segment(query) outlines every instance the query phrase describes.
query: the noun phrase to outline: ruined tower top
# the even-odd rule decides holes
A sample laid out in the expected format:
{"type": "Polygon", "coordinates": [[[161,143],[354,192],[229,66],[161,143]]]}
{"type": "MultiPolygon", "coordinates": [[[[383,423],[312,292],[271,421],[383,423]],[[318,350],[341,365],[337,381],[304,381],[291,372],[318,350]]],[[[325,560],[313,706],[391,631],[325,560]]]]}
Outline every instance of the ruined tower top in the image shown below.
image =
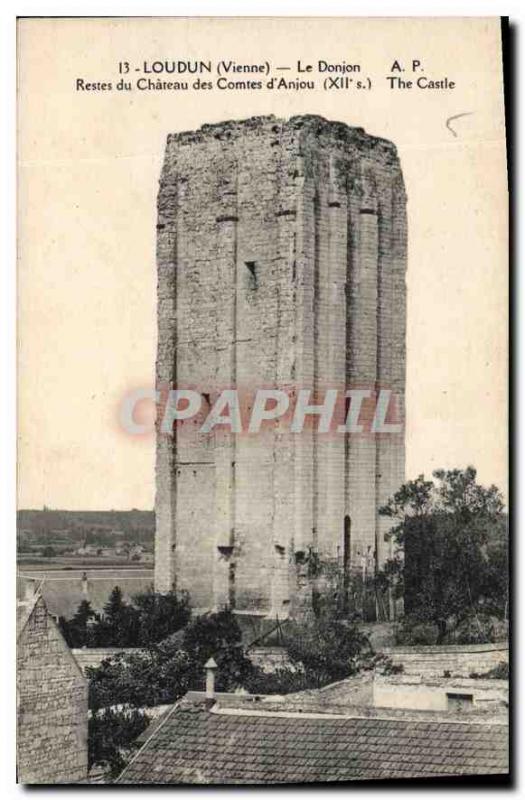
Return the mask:
{"type": "Polygon", "coordinates": [[[342,151],[354,148],[367,157],[380,163],[394,167],[399,167],[397,150],[394,144],[388,140],[368,134],[362,127],[354,127],[338,121],[328,120],[318,115],[304,115],[294,116],[286,120],[272,115],[247,118],[243,120],[231,120],[203,125],[197,130],[168,134],[168,152],[172,146],[194,145],[215,140],[220,143],[233,142],[249,137],[273,135],[276,147],[281,136],[286,133],[303,142],[316,142],[321,146],[328,144],[342,151]]]}

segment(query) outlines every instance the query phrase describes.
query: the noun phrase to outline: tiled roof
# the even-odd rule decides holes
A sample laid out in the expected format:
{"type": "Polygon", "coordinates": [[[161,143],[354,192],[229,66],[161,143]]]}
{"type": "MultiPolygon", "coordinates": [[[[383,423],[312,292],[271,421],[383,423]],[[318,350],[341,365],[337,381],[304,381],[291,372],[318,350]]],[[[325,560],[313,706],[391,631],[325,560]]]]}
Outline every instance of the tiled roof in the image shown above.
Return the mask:
{"type": "Polygon", "coordinates": [[[159,721],[155,730],[145,736],[145,743],[116,782],[128,784],[258,784],[324,782],[374,779],[499,774],[508,773],[507,726],[483,723],[375,717],[341,717],[300,713],[280,713],[207,708],[205,704],[184,701],[159,721]]]}

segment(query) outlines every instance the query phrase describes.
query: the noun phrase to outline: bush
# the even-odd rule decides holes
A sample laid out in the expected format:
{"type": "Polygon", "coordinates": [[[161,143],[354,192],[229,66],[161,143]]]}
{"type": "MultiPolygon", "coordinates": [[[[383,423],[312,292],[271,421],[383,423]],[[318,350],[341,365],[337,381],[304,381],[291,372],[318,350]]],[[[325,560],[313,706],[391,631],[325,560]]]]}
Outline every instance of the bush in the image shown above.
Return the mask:
{"type": "Polygon", "coordinates": [[[429,622],[420,622],[406,617],[401,626],[396,632],[396,644],[409,646],[414,645],[431,646],[437,643],[439,636],[439,630],[436,624],[429,622]]]}
{"type": "Polygon", "coordinates": [[[507,641],[509,637],[509,624],[508,620],[503,620],[494,617],[490,632],[491,640],[492,642],[507,641]]]}
{"type": "Polygon", "coordinates": [[[370,658],[364,669],[374,669],[379,675],[389,675],[402,674],[404,671],[404,664],[396,664],[388,657],[381,653],[379,653],[370,658]]]}
{"type": "Polygon", "coordinates": [[[475,614],[469,614],[458,621],[452,617],[447,620],[446,632],[444,634],[435,623],[422,620],[416,615],[407,615],[397,629],[395,634],[396,644],[403,645],[469,644],[477,644],[501,641],[508,637],[508,622],[482,612],[475,614]]]}
{"type": "Polygon", "coordinates": [[[500,641],[507,638],[508,634],[508,623],[495,617],[484,614],[468,615],[459,622],[453,631],[448,634],[445,640],[447,643],[458,644],[479,644],[500,641]]]}
{"type": "Polygon", "coordinates": [[[371,655],[372,651],[367,638],[356,626],[334,618],[323,616],[306,624],[291,624],[287,629],[287,653],[291,662],[302,669],[311,688],[319,687],[355,674],[363,667],[363,655],[371,655]]]}
{"type": "MultiPolygon", "coordinates": [[[[254,667],[252,674],[243,686],[252,694],[289,694],[319,687],[319,675],[310,669],[306,670],[302,663],[295,666],[283,666],[271,672],[264,672],[260,667],[254,667]]],[[[373,670],[382,675],[401,674],[404,670],[403,664],[394,664],[390,658],[381,653],[373,654],[370,650],[366,649],[351,660],[350,665],[345,665],[343,678],[360,671],[366,671],[373,670]]],[[[324,682],[332,682],[325,679],[324,682]]]]}
{"type": "Polygon", "coordinates": [[[288,666],[283,666],[271,672],[265,672],[259,667],[254,667],[250,676],[245,680],[244,687],[250,694],[288,694],[297,692],[312,688],[308,677],[302,669],[295,669],[288,666]]]}
{"type": "Polygon", "coordinates": [[[494,679],[509,680],[509,664],[505,662],[500,662],[493,668],[484,673],[478,673],[474,672],[469,675],[470,678],[479,679],[494,679]]]}

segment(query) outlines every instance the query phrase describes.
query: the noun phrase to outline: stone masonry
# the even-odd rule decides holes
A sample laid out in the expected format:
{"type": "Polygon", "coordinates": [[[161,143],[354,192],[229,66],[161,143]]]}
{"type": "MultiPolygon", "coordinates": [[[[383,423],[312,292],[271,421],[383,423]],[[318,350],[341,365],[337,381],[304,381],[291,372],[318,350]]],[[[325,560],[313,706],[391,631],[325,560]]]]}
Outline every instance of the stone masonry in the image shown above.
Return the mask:
{"type": "Polygon", "coordinates": [[[24,615],[17,642],[17,774],[18,782],[25,784],[77,783],[86,779],[88,764],[88,684],[53,619],[49,614],[42,598],[38,596],[24,615]]]}
{"type": "Polygon", "coordinates": [[[206,435],[198,429],[221,389],[286,388],[291,395],[306,386],[321,403],[325,388],[357,388],[390,388],[397,397],[397,419],[404,423],[407,228],[405,189],[395,145],[354,128],[311,115],[282,120],[270,116],[203,126],[200,130],[169,135],[158,197],[158,323],[157,388],[175,386],[199,390],[204,400],[198,416],[168,436],[157,431],[155,584],[157,590],[188,589],[195,608],[206,609],[229,605],[239,612],[285,617],[298,609],[305,554],[314,551],[324,558],[337,559],[348,569],[360,569],[366,563],[381,564],[391,551],[384,534],[389,525],[376,511],[404,480],[404,424],[402,434],[322,434],[312,425],[300,434],[292,434],[282,420],[258,435],[234,435],[218,428],[206,435]]]}

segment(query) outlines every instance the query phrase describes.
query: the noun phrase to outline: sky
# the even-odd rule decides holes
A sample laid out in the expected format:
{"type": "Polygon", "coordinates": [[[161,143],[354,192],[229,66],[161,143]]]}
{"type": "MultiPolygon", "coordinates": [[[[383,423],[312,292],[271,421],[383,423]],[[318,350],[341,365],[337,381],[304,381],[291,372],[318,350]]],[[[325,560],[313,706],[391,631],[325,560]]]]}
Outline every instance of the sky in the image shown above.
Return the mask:
{"type": "Polygon", "coordinates": [[[365,128],[367,132],[392,140],[398,148],[408,195],[407,424],[407,478],[441,468],[476,466],[480,482],[507,486],[507,202],[499,22],[487,19],[338,20],[212,19],[147,19],[21,20],[19,34],[19,161],[18,500],[20,508],[117,509],[154,507],[154,438],[125,435],[117,421],[122,397],[134,388],[153,384],[156,341],[156,195],[167,133],[197,128],[204,123],[271,113],[282,118],[310,112],[365,128]],[[90,82],[117,81],[120,60],[139,65],[160,58],[233,59],[240,63],[316,61],[359,63],[373,82],[372,92],[334,94],[319,88],[311,92],[215,92],[198,96],[194,93],[74,91],[78,76],[90,82]],[[392,91],[385,78],[396,58],[408,65],[416,57],[429,77],[454,79],[454,90],[392,91]],[[466,113],[449,130],[448,118],[466,113]]]}

